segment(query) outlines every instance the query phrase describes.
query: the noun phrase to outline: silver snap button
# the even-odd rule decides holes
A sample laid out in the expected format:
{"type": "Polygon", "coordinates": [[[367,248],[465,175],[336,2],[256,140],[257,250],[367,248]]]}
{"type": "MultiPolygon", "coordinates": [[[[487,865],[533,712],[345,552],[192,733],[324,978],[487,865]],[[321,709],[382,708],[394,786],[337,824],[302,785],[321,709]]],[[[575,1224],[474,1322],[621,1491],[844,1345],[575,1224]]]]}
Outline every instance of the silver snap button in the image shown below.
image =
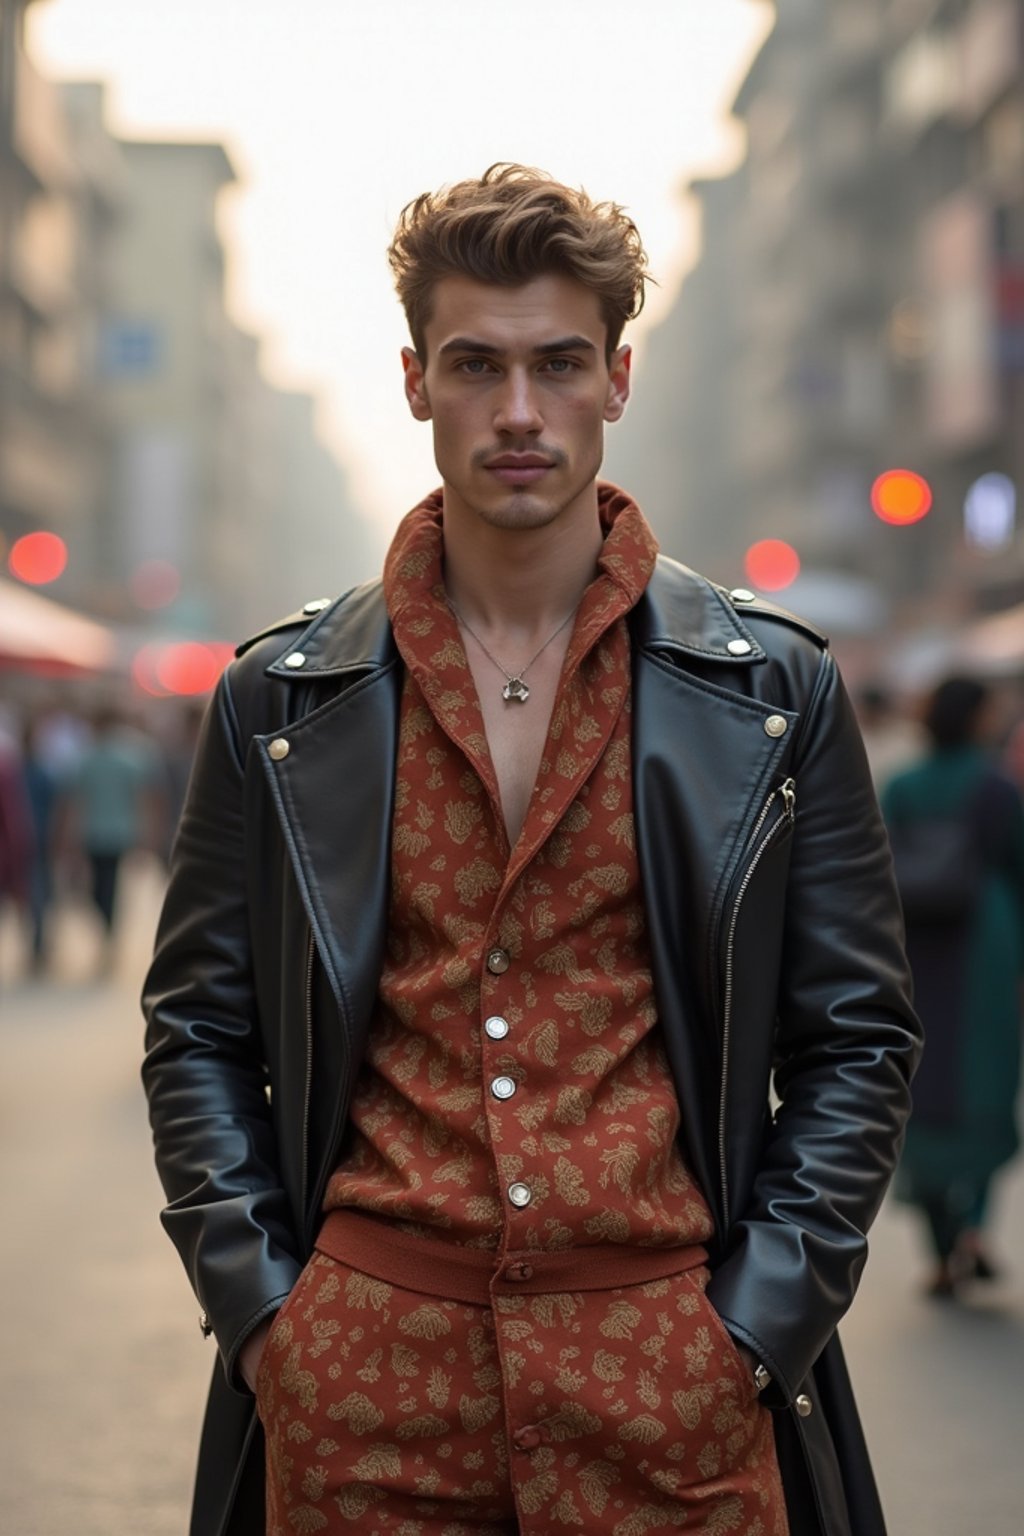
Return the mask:
{"type": "Polygon", "coordinates": [[[750,653],[753,648],[750,642],[741,638],[737,638],[728,642],[727,649],[730,654],[736,656],[746,655],[750,653]]]}
{"type": "Polygon", "coordinates": [[[756,595],[748,589],[740,587],[730,591],[730,597],[733,602],[744,604],[756,601],[756,595]]]}
{"type": "Polygon", "coordinates": [[[514,1182],[508,1188],[508,1197],[511,1204],[518,1208],[523,1208],[529,1205],[532,1199],[532,1192],[527,1184],[520,1182],[514,1182]]]}
{"type": "Polygon", "coordinates": [[[300,669],[306,664],[306,658],[304,654],[300,652],[293,652],[284,658],[284,665],[291,669],[300,669]]]}
{"type": "Polygon", "coordinates": [[[491,1084],[491,1091],[494,1097],[500,1100],[510,1099],[515,1094],[517,1087],[516,1083],[511,1077],[501,1076],[494,1079],[491,1084]]]}
{"type": "Polygon", "coordinates": [[[500,1016],[492,1016],[487,1019],[484,1024],[485,1033],[492,1039],[496,1040],[501,1039],[508,1035],[510,1027],[508,1021],[500,1016]]]}
{"type": "Polygon", "coordinates": [[[488,971],[497,975],[503,974],[508,970],[510,963],[510,958],[507,952],[500,948],[495,948],[488,953],[486,963],[488,971]]]}
{"type": "Polygon", "coordinates": [[[805,1394],[801,1394],[794,1400],[794,1406],[799,1416],[806,1417],[812,1413],[813,1409],[813,1405],[810,1397],[805,1394]]]}
{"type": "Polygon", "coordinates": [[[304,604],[302,610],[305,615],[313,615],[320,612],[330,605],[331,599],[323,599],[312,600],[304,604]]]}
{"type": "Polygon", "coordinates": [[[773,738],[778,738],[785,734],[788,727],[788,723],[784,716],[775,714],[768,717],[764,722],[764,730],[766,734],[773,738]]]}
{"type": "Polygon", "coordinates": [[[290,751],[290,744],[285,738],[276,738],[268,745],[268,753],[272,760],[276,761],[280,761],[287,757],[290,751]]]}

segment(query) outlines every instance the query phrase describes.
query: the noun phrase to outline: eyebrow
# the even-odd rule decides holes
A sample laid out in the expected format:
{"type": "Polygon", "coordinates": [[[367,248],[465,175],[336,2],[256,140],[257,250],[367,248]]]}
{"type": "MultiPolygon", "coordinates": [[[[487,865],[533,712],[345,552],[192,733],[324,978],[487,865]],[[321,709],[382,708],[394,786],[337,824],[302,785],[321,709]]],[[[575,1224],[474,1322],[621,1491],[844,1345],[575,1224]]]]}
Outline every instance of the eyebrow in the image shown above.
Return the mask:
{"type": "MultiPolygon", "coordinates": [[[[458,351],[485,357],[498,357],[503,355],[505,349],[468,337],[454,337],[442,344],[438,350],[440,356],[458,351]]],[[[573,351],[596,352],[597,348],[593,342],[579,334],[565,337],[542,343],[532,349],[533,354],[537,356],[546,356],[573,351]]]]}

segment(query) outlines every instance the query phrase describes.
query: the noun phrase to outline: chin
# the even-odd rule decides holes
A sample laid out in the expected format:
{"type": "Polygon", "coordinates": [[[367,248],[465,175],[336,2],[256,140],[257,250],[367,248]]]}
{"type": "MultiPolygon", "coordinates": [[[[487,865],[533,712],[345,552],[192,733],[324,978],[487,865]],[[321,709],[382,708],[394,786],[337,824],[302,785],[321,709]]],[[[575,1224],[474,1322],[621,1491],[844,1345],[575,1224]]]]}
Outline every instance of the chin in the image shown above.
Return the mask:
{"type": "Polygon", "coordinates": [[[562,505],[518,491],[495,503],[479,505],[477,509],[479,517],[490,526],[510,530],[530,530],[547,526],[557,519],[563,509],[562,505]]]}
{"type": "Polygon", "coordinates": [[[583,487],[568,485],[560,475],[561,483],[543,487],[499,488],[488,486],[478,498],[472,498],[470,502],[480,519],[491,527],[512,530],[527,531],[546,527],[559,520],[579,499],[583,487]]]}

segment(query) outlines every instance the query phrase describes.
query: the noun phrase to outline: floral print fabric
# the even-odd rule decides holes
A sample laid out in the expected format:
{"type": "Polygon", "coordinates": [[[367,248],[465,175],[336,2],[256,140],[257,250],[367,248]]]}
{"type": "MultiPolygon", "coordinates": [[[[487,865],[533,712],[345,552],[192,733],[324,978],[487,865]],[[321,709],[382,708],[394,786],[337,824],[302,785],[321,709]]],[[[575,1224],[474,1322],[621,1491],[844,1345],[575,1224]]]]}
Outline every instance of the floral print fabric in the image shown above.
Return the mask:
{"type": "Polygon", "coordinates": [[[431,497],[402,522],[385,567],[385,590],[397,644],[405,663],[393,829],[390,929],[377,1010],[351,1113],[353,1137],[327,1191],[326,1207],[351,1206],[389,1216],[404,1229],[486,1248],[552,1248],[603,1243],[668,1244],[705,1242],[713,1231],[709,1210],[679,1156],[679,1108],[658,1032],[633,827],[630,763],[630,650],[625,618],[649,580],[657,546],[637,506],[615,487],[603,486],[600,511],[607,531],[597,573],[578,610],[538,776],[520,839],[509,848],[474,683],[443,588],[441,497],[431,497]]]}
{"type": "Polygon", "coordinates": [[[639,1536],[677,1530],[709,1536],[787,1536],[770,1413],[758,1404],[750,1374],[703,1294],[706,1268],[611,1290],[494,1296],[489,1308],[392,1284],[317,1251],[273,1326],[260,1364],[257,1394],[269,1458],[267,1536],[357,1532],[362,1536],[545,1536],[574,1531],[594,1536],[639,1536]]]}

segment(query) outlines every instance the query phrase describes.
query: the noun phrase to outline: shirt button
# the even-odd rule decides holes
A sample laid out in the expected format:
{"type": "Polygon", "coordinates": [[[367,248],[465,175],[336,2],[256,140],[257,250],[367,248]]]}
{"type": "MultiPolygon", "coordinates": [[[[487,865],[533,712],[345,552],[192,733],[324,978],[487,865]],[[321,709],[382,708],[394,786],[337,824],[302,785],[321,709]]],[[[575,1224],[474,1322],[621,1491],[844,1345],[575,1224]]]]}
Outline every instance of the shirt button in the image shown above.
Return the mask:
{"type": "Polygon", "coordinates": [[[484,1022],[484,1030],[488,1037],[496,1040],[504,1038],[509,1032],[510,1027],[508,1021],[500,1016],[491,1016],[484,1022]]]}
{"type": "Polygon", "coordinates": [[[494,1097],[501,1100],[509,1099],[515,1094],[517,1086],[515,1081],[511,1078],[506,1076],[500,1076],[491,1081],[491,1091],[494,1097]]]}
{"type": "Polygon", "coordinates": [[[508,970],[510,963],[510,957],[504,949],[494,948],[488,953],[486,961],[487,969],[493,974],[498,975],[503,974],[508,970]]]}
{"type": "Polygon", "coordinates": [[[514,1432],[513,1443],[516,1449],[523,1451],[528,1451],[538,1448],[542,1442],[542,1436],[540,1430],[535,1426],[525,1426],[514,1432]]]}
{"type": "Polygon", "coordinates": [[[504,1271],[504,1278],[509,1281],[518,1282],[525,1282],[532,1278],[534,1272],[532,1264],[522,1261],[516,1261],[509,1264],[504,1271]]]}
{"type": "Polygon", "coordinates": [[[512,1205],[518,1208],[523,1208],[529,1205],[532,1199],[532,1192],[527,1184],[520,1182],[514,1182],[508,1188],[508,1197],[512,1205]]]}

